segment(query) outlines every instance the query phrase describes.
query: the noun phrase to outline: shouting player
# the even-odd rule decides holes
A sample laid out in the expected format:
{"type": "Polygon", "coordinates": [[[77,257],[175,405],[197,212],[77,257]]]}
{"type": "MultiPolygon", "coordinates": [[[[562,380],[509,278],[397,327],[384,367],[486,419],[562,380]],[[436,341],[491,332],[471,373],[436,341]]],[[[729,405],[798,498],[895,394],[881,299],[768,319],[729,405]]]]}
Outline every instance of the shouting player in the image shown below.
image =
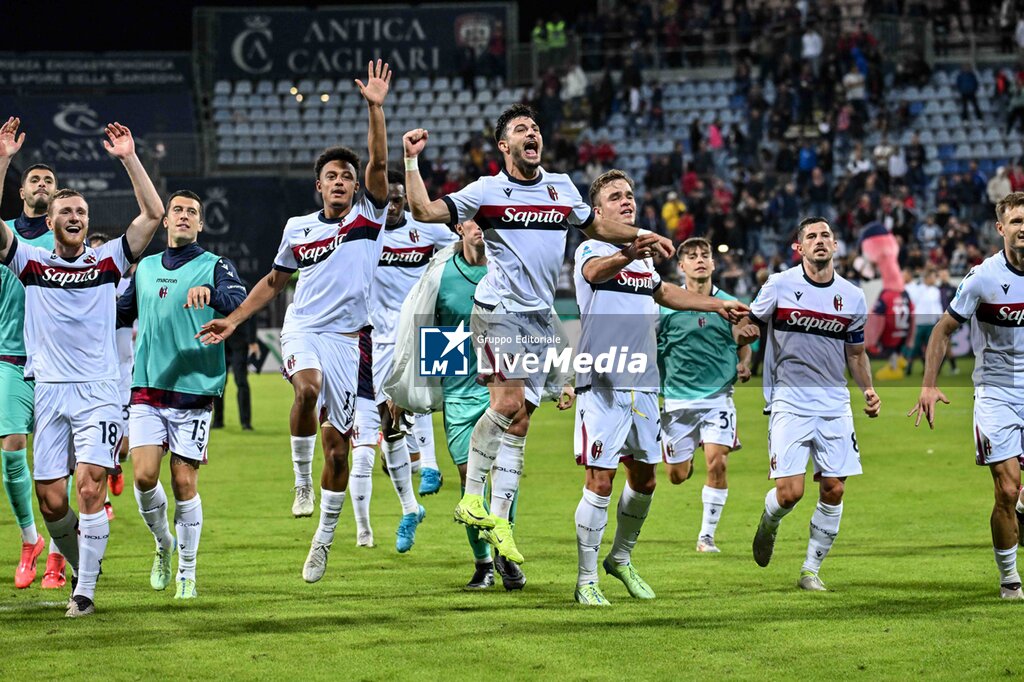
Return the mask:
{"type": "Polygon", "coordinates": [[[195,598],[196,557],[203,524],[202,502],[197,490],[198,467],[206,461],[213,399],[223,391],[226,376],[225,355],[218,346],[197,346],[194,339],[201,326],[215,316],[231,314],[246,297],[232,262],[202,249],[196,241],[203,228],[203,207],[200,198],[188,190],[173,192],[167,203],[163,224],[168,233],[165,252],[142,259],[129,286],[118,302],[118,324],[129,327],[138,318],[139,325],[130,402],[130,426],[135,495],[140,513],[157,542],[150,578],[151,588],[163,591],[171,581],[171,558],[176,546],[168,527],[166,494],[158,478],[165,448],[170,451],[171,484],[175,500],[175,525],[179,554],[175,599],[195,598]]]}
{"type": "MultiPolygon", "coordinates": [[[[737,345],[741,328],[730,325],[722,318],[697,311],[676,311],[662,307],[658,330],[658,358],[665,404],[662,415],[663,451],[670,482],[677,485],[689,479],[693,472],[693,458],[698,445],[703,447],[707,468],[706,482],[702,490],[703,516],[696,546],[698,552],[719,553],[714,536],[728,496],[726,471],[728,454],[738,446],[736,411],[732,397],[735,381],[749,381],[751,354],[749,344],[737,345]]],[[[711,278],[715,267],[711,243],[703,237],[686,239],[679,247],[679,265],[685,276],[685,289],[726,301],[736,299],[712,284],[711,278]]],[[[744,329],[744,340],[756,338],[759,330],[755,326],[744,329]]]]}
{"type": "MultiPolygon", "coordinates": [[[[478,348],[492,360],[486,373],[490,394],[490,406],[473,430],[467,470],[466,491],[455,511],[456,521],[491,530],[488,536],[499,553],[517,563],[524,561],[514,542],[508,517],[523,469],[525,440],[531,414],[540,402],[544,380],[543,372],[528,372],[521,362],[526,353],[543,357],[556,337],[550,317],[558,277],[564,257],[566,232],[572,224],[584,230],[591,238],[624,245],[649,232],[594,214],[567,175],[547,172],[541,166],[543,142],[533,109],[517,104],[499,115],[495,128],[495,140],[504,160],[501,174],[481,178],[455,193],[431,202],[419,173],[417,158],[427,144],[428,132],[419,128],[404,135],[406,186],[413,217],[424,222],[456,224],[472,218],[483,228],[488,254],[488,272],[476,289],[471,333],[478,348]],[[482,498],[487,475],[491,474],[491,504],[489,512],[482,498]]],[[[671,256],[673,248],[669,239],[656,237],[652,246],[671,256]]]]}
{"type": "Polygon", "coordinates": [[[995,500],[990,523],[995,558],[1000,578],[1000,598],[1015,600],[1024,599],[1016,560],[1021,531],[1014,513],[1024,514],[1024,506],[1019,497],[1024,436],[1024,340],[1020,329],[1024,315],[1024,192],[1013,192],[996,205],[996,229],[1003,238],[1004,248],[969,271],[932,333],[926,350],[924,376],[918,403],[909,414],[916,414],[915,427],[923,415],[934,428],[935,406],[938,401],[948,404],[949,400],[937,387],[937,375],[952,335],[960,325],[973,318],[976,324],[974,385],[974,428],[977,464],[989,467],[994,483],[995,500]]]}
{"type": "MultiPolygon", "coordinates": [[[[368,106],[368,162],[364,172],[365,190],[357,200],[360,159],[355,152],[343,146],[326,149],[315,162],[316,187],[323,200],[324,210],[287,221],[272,272],[255,285],[245,301],[227,317],[213,320],[204,325],[203,343],[218,343],[232,334],[239,324],[258,312],[283,290],[296,269],[300,272],[293,302],[288,308],[281,336],[285,372],[296,393],[290,421],[294,443],[301,441],[302,458],[297,473],[309,478],[318,420],[318,401],[322,398],[331,425],[341,434],[340,442],[326,458],[321,478],[321,518],[303,569],[303,578],[312,583],[322,578],[347,489],[350,436],[353,426],[359,359],[359,332],[369,323],[368,293],[380,256],[387,205],[387,140],[383,108],[392,75],[388,65],[379,60],[369,64],[367,82],[355,81],[368,106]]],[[[311,491],[303,481],[298,485],[296,503],[303,502],[299,515],[313,513],[311,491]]]]}
{"type": "MultiPolygon", "coordinates": [[[[24,342],[25,290],[18,278],[6,268],[0,268],[0,402],[0,438],[2,442],[2,457],[3,485],[22,535],[21,557],[15,572],[15,586],[20,589],[29,587],[35,579],[37,560],[45,546],[36,529],[32,501],[32,479],[27,457],[27,435],[33,429],[33,383],[24,379],[26,352],[24,342]]],[[[53,168],[38,163],[29,168],[22,175],[20,191],[23,207],[20,217],[6,222],[21,243],[53,249],[53,233],[47,228],[46,219],[47,210],[58,185],[53,168]]],[[[64,560],[52,541],[42,584],[43,588],[57,588],[65,585],[64,560]]]]}
{"type": "MultiPolygon", "coordinates": [[[[586,466],[585,486],[575,514],[579,563],[575,600],[583,605],[604,606],[609,605],[598,584],[597,557],[606,525],[614,478],[621,459],[628,478],[618,502],[616,536],[610,552],[603,562],[604,571],[623,582],[632,598],[653,599],[656,595],[631,564],[631,556],[652,501],[660,452],[656,326],[658,318],[658,304],[677,310],[685,309],[716,313],[728,319],[749,311],[742,303],[703,295],[661,281],[650,255],[659,238],[648,232],[624,248],[594,239],[584,241],[575,252],[574,280],[582,327],[579,352],[595,357],[618,346],[646,358],[646,367],[637,371],[580,371],[576,378],[575,456],[578,464],[586,466]]],[[[595,179],[588,194],[596,217],[630,225],[636,218],[633,180],[621,170],[610,170],[595,179]]]]}
{"type": "Polygon", "coordinates": [[[837,243],[826,219],[810,216],[799,223],[794,247],[801,257],[801,264],[769,278],[751,305],[751,317],[766,329],[762,335],[768,345],[765,360],[765,397],[770,409],[769,435],[770,477],[776,485],[766,496],[765,507],[753,541],[753,553],[756,563],[764,568],[770,562],[779,524],[803,496],[808,459],[813,460],[815,480],[819,481],[819,500],[810,522],[810,536],[805,560],[797,583],[802,590],[825,591],[825,587],[817,574],[838,533],[843,509],[842,500],[846,478],[862,473],[845,372],[847,367],[864,396],[866,415],[877,418],[882,403],[873,388],[869,361],[865,351],[864,334],[867,312],[863,291],[835,273],[833,259],[837,243]]]}
{"type": "MultiPolygon", "coordinates": [[[[357,545],[373,546],[373,535],[369,519],[375,444],[379,427],[383,425],[383,438],[381,444],[390,478],[399,498],[404,516],[396,535],[396,550],[407,552],[413,546],[419,506],[412,487],[410,454],[403,422],[414,417],[403,418],[397,423],[393,422],[383,384],[390,376],[394,357],[397,325],[402,303],[423,272],[435,251],[455,241],[456,237],[447,227],[415,221],[405,210],[406,195],[402,173],[389,172],[388,212],[381,254],[370,294],[370,315],[372,326],[372,370],[376,408],[369,408],[364,399],[356,399],[356,434],[353,438],[351,492],[357,529],[357,545]]],[[[422,473],[420,495],[436,493],[442,483],[435,459],[422,473]]],[[[430,415],[425,422],[430,425],[430,415]]]]}
{"type": "MultiPolygon", "coordinates": [[[[114,122],[106,127],[105,149],[125,166],[142,212],[128,227],[125,236],[95,249],[86,245],[89,222],[88,204],[80,193],[66,189],[56,192],[50,204],[46,221],[54,234],[54,250],[21,243],[5,225],[0,228],[0,258],[21,280],[26,288],[25,342],[28,360],[24,376],[37,379],[35,392],[34,475],[40,507],[50,534],[71,566],[76,582],[66,615],[73,618],[93,613],[95,589],[109,534],[109,521],[103,508],[108,470],[115,466],[123,427],[114,336],[116,317],[115,287],[123,274],[150,243],[164,211],[159,196],[135,152],[133,136],[127,127],[114,122]],[[80,521],[68,505],[67,475],[74,470],[80,521]]],[[[17,134],[19,120],[11,118],[0,129],[0,178],[25,139],[17,134]]]]}

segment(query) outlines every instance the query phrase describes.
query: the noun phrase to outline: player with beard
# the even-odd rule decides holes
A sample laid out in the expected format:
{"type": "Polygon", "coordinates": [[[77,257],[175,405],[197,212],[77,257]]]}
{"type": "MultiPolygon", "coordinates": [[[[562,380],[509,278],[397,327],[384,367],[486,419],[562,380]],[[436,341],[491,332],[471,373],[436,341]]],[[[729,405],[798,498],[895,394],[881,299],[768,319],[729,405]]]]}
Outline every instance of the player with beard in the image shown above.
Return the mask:
{"type": "MultiPolygon", "coordinates": [[[[595,357],[617,346],[646,358],[646,367],[637,371],[578,371],[576,378],[577,397],[574,446],[577,463],[586,467],[583,494],[576,510],[578,573],[574,599],[582,605],[609,606],[598,584],[597,558],[607,520],[614,479],[620,461],[626,469],[627,479],[618,502],[615,540],[602,565],[606,573],[620,580],[634,599],[654,599],[655,593],[640,576],[630,559],[652,502],[656,481],[656,466],[661,457],[658,396],[659,388],[656,330],[659,305],[676,310],[694,310],[716,313],[727,320],[738,320],[749,309],[735,300],[725,300],[662,282],[650,256],[659,239],[648,232],[624,247],[593,239],[582,242],[575,254],[574,279],[582,329],[578,352],[595,357]]],[[[595,179],[588,194],[596,217],[631,225],[637,216],[633,182],[625,172],[613,169],[595,179]]],[[[756,327],[748,325],[749,342],[756,338],[756,327]]]]}
{"type": "Polygon", "coordinates": [[[996,229],[1003,239],[1003,249],[969,270],[930,336],[925,355],[925,368],[919,400],[908,416],[916,414],[915,427],[924,416],[933,429],[936,402],[950,403],[937,386],[937,377],[953,332],[973,317],[972,335],[976,358],[973,380],[975,386],[973,415],[977,465],[989,467],[994,484],[994,504],[990,520],[994,554],[1000,579],[1000,598],[1012,600],[1024,600],[1017,564],[1018,546],[1024,536],[1024,502],[1020,500],[1021,464],[1024,459],[1024,392],[1020,384],[1024,369],[1024,336],[1021,332],[1024,307],[1024,192],[1012,192],[996,205],[996,229]]]}
{"type": "MultiPolygon", "coordinates": [[[[403,509],[403,520],[396,532],[396,549],[400,552],[410,551],[415,539],[415,520],[420,508],[412,487],[410,453],[407,435],[413,415],[399,415],[398,421],[393,420],[387,396],[381,388],[390,375],[394,358],[397,324],[403,302],[436,251],[455,241],[457,237],[445,226],[418,222],[405,212],[404,176],[392,171],[389,175],[388,212],[381,255],[370,291],[370,316],[372,327],[372,371],[375,407],[368,399],[357,397],[352,459],[351,492],[357,529],[357,546],[373,546],[373,535],[369,519],[369,510],[372,493],[372,472],[378,429],[382,427],[383,437],[381,444],[388,472],[403,509]]],[[[440,486],[440,476],[435,459],[424,472],[419,491],[421,495],[436,493],[440,486]]],[[[425,414],[424,421],[430,429],[431,417],[425,414]]],[[[432,432],[429,452],[433,451],[432,432]]]]}
{"type": "Polygon", "coordinates": [[[769,476],[776,483],[765,499],[765,507],[753,541],[755,563],[765,568],[771,560],[779,524],[803,497],[808,459],[813,460],[815,480],[819,481],[819,500],[810,520],[810,536],[805,560],[797,584],[803,590],[826,591],[818,573],[838,533],[843,509],[842,501],[846,478],[863,473],[846,380],[847,367],[863,395],[867,417],[877,418],[882,403],[873,388],[869,360],[865,352],[864,329],[868,317],[863,291],[836,273],[833,260],[837,244],[826,218],[808,217],[799,223],[794,247],[801,257],[800,265],[770,276],[751,305],[751,318],[761,326],[766,345],[764,394],[771,413],[768,433],[770,464],[769,476]]]}
{"type": "MultiPolygon", "coordinates": [[[[750,345],[737,345],[740,329],[727,324],[722,320],[699,312],[662,309],[658,329],[658,357],[665,402],[661,418],[662,423],[664,459],[671,483],[678,485],[689,479],[693,472],[693,459],[697,447],[703,447],[708,475],[702,491],[703,517],[695,550],[704,553],[719,553],[714,536],[728,496],[726,472],[728,456],[738,445],[736,408],[732,398],[734,382],[750,380],[750,345]]],[[[732,296],[712,284],[715,265],[711,242],[698,236],[685,240],[679,247],[679,266],[685,275],[685,289],[725,300],[735,300],[732,296]]],[[[758,333],[756,326],[747,330],[755,338],[758,333]]]]}
{"type": "MultiPolygon", "coordinates": [[[[53,250],[21,243],[6,225],[0,227],[0,259],[26,286],[25,344],[27,352],[26,377],[36,379],[33,475],[41,511],[51,536],[71,565],[77,579],[66,615],[73,618],[93,614],[95,589],[109,535],[109,521],[103,508],[108,470],[114,468],[121,437],[121,403],[117,384],[119,376],[114,337],[116,311],[115,288],[123,274],[150,243],[164,211],[158,194],[137,156],[131,131],[117,122],[106,126],[105,150],[123,163],[131,181],[141,213],[128,227],[125,236],[95,249],[86,245],[89,223],[88,205],[80,193],[65,189],[53,194],[46,220],[55,237],[53,250]],[[80,521],[68,505],[67,475],[74,470],[80,521]]],[[[19,120],[12,117],[0,129],[0,178],[25,139],[17,135],[19,120]]]]}
{"type": "MultiPolygon", "coordinates": [[[[15,572],[15,586],[20,589],[27,588],[35,580],[37,560],[46,544],[39,535],[35,523],[32,501],[32,479],[27,457],[27,436],[33,429],[33,383],[25,380],[26,351],[24,342],[25,290],[18,278],[6,268],[0,268],[0,438],[2,442],[2,457],[3,485],[22,535],[21,557],[15,572]]],[[[6,222],[20,242],[49,249],[54,245],[53,234],[46,226],[46,213],[57,187],[57,178],[52,168],[42,164],[36,164],[26,169],[21,178],[20,194],[23,204],[21,216],[6,222]]],[[[63,557],[52,541],[41,587],[49,589],[62,587],[65,583],[63,557]]]]}
{"type": "MultiPolygon", "coordinates": [[[[480,352],[490,359],[489,367],[479,369],[490,390],[490,406],[474,428],[467,467],[466,492],[454,511],[458,522],[489,530],[486,535],[500,554],[517,563],[524,561],[512,535],[508,517],[523,469],[525,440],[532,411],[540,404],[545,373],[528,371],[521,361],[531,353],[543,358],[556,336],[550,316],[558,277],[563,263],[567,229],[576,225],[591,238],[624,245],[649,232],[594,214],[567,175],[547,172],[541,166],[543,141],[533,109],[517,104],[499,115],[495,128],[495,140],[504,160],[501,174],[480,178],[461,190],[431,202],[418,169],[417,158],[427,143],[428,131],[419,128],[404,135],[406,186],[413,217],[424,222],[457,224],[472,218],[483,228],[488,255],[488,272],[476,289],[471,334],[480,352]],[[490,511],[484,503],[484,486],[490,474],[492,489],[490,511]]],[[[669,256],[674,250],[669,239],[654,235],[650,245],[669,256]]]]}
{"type": "Polygon", "coordinates": [[[326,457],[321,477],[321,518],[303,568],[303,579],[312,583],[322,578],[347,490],[349,445],[353,428],[359,364],[359,331],[369,324],[368,292],[380,258],[387,210],[387,139],[383,108],[392,74],[388,65],[380,60],[369,64],[367,82],[355,81],[368,107],[368,156],[363,194],[357,198],[360,159],[354,151],[345,147],[331,147],[322,153],[314,165],[316,187],[323,199],[323,211],[290,219],[286,225],[272,271],[255,285],[245,301],[227,317],[212,320],[203,326],[202,343],[218,343],[235,332],[236,327],[262,309],[284,289],[294,272],[300,272],[294,299],[288,309],[281,334],[284,371],[296,392],[290,420],[296,478],[296,497],[293,513],[297,516],[312,515],[313,503],[311,471],[321,399],[327,410],[327,419],[341,438],[326,457]]]}

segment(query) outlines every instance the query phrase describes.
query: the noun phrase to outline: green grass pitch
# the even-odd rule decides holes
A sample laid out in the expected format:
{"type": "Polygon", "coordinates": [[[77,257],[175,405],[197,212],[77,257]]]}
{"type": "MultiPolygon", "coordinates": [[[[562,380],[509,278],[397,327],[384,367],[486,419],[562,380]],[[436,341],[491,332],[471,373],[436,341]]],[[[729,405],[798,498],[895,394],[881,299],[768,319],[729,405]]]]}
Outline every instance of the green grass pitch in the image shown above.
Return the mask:
{"type": "MultiPolygon", "coordinates": [[[[783,523],[771,567],[757,568],[749,545],[769,486],[760,389],[752,384],[736,391],[743,448],[729,464],[730,494],[717,537],[722,554],[708,557],[693,551],[701,515],[702,462],[692,481],[675,488],[663,476],[633,560],[659,596],[653,603],[633,603],[616,580],[601,580],[612,609],[583,609],[572,602],[576,565],[574,518],[583,476],[572,460],[572,417],[546,404],[536,413],[529,438],[517,534],[529,583],[523,593],[461,591],[473,568],[464,532],[450,517],[458,496],[457,478],[435,419],[438,454],[446,480],[439,495],[422,500],[429,512],[410,554],[397,555],[392,542],[400,511],[389,482],[376,471],[373,522],[378,548],[357,550],[351,508],[346,501],[326,577],[315,586],[303,583],[300,572],[317,519],[291,519],[292,479],[287,425],[291,388],[276,376],[254,377],[255,432],[241,432],[234,409],[229,410],[227,428],[213,435],[209,465],[200,472],[205,522],[198,563],[198,601],[184,605],[148,587],[153,543],[137,511],[129,483],[119,499],[97,597],[97,616],[74,621],[62,617],[68,593],[12,588],[19,538],[10,512],[1,512],[0,677],[147,679],[255,678],[268,679],[524,679],[774,678],[779,679],[947,677],[987,679],[1024,674],[1015,633],[1024,605],[1000,602],[988,525],[992,494],[989,472],[973,464],[970,378],[966,368],[957,378],[942,377],[953,405],[940,407],[937,431],[915,430],[905,415],[917,398],[916,382],[879,385],[883,416],[870,422],[861,412],[856,421],[865,475],[849,480],[840,535],[821,573],[830,593],[806,594],[794,588],[806,545],[811,493],[783,523]]],[[[614,530],[614,503],[604,546],[609,548],[614,530]]]]}

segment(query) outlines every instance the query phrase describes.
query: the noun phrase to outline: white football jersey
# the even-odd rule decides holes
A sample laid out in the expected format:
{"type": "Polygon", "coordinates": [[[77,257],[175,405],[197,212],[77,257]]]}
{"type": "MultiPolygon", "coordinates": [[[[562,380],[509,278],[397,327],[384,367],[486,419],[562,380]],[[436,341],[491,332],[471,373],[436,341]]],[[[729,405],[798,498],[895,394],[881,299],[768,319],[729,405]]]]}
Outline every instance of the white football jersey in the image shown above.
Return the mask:
{"type": "Polygon", "coordinates": [[[987,397],[1019,404],[1024,402],[1024,313],[1024,271],[1017,270],[1007,262],[1004,252],[1000,251],[970,270],[960,284],[947,310],[958,322],[974,321],[971,338],[976,358],[973,380],[977,397],[987,397]]]}
{"type": "Polygon", "coordinates": [[[566,232],[569,226],[587,227],[593,221],[593,210],[584,201],[568,175],[550,173],[538,168],[538,176],[532,181],[516,180],[503,171],[497,175],[480,178],[461,190],[443,198],[449,209],[452,224],[473,218],[483,230],[488,261],[488,273],[477,286],[476,300],[493,307],[500,302],[510,311],[548,310],[553,304],[557,281],[564,258],[566,232]]]}
{"type": "Polygon", "coordinates": [[[651,259],[634,260],[610,280],[596,284],[588,282],[582,273],[584,264],[594,258],[617,254],[624,247],[595,240],[586,240],[578,247],[575,254],[574,277],[577,303],[581,314],[581,337],[578,352],[591,354],[592,358],[621,348],[614,358],[640,353],[647,357],[646,370],[637,374],[623,371],[615,364],[612,371],[589,371],[577,373],[576,382],[577,389],[593,386],[655,393],[659,391],[660,378],[657,366],[657,350],[656,327],[660,309],[653,297],[662,284],[651,259]]]}
{"type": "Polygon", "coordinates": [[[124,272],[130,268],[133,258],[126,237],[107,242],[96,249],[86,246],[84,252],[74,260],[64,260],[53,251],[14,240],[5,263],[25,286],[26,304],[25,343],[27,354],[25,376],[41,382],[58,383],[104,381],[119,381],[119,363],[115,344],[116,288],[124,272]]]}
{"type": "Polygon", "coordinates": [[[286,313],[282,334],[290,332],[357,332],[369,323],[369,292],[380,255],[382,242],[381,235],[387,212],[387,204],[377,205],[364,192],[342,220],[328,220],[322,211],[289,219],[285,227],[273,268],[288,273],[299,271],[294,298],[286,313]]]}
{"type": "MultiPolygon", "coordinates": [[[[115,329],[115,342],[119,365],[119,388],[124,398],[130,397],[130,390],[132,381],[134,364],[134,327],[124,327],[115,329]]],[[[123,277],[115,290],[118,298],[126,291],[131,283],[131,277],[123,277]]],[[[127,404],[127,398],[123,402],[127,404]]]]}
{"type": "Polygon", "coordinates": [[[402,305],[407,295],[420,277],[433,254],[458,239],[457,235],[445,225],[423,223],[415,220],[407,212],[402,223],[393,227],[384,227],[383,246],[370,294],[370,317],[373,328],[372,336],[374,343],[393,344],[402,305]]]}
{"type": "Polygon", "coordinates": [[[837,274],[830,283],[820,284],[808,279],[801,264],[784,272],[771,275],[751,305],[751,315],[767,326],[764,385],[765,399],[773,412],[783,412],[806,416],[842,416],[852,414],[846,375],[846,345],[863,344],[867,312],[865,297],[860,289],[837,274]]]}

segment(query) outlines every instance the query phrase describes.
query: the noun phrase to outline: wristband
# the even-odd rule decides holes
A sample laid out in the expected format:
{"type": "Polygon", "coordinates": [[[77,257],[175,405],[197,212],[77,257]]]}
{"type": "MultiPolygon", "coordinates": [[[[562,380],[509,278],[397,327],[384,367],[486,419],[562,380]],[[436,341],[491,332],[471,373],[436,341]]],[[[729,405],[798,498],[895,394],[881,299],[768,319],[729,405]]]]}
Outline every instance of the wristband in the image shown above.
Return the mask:
{"type": "Polygon", "coordinates": [[[640,228],[638,228],[636,237],[638,238],[643,236],[647,234],[653,234],[651,230],[640,228]]]}
{"type": "Polygon", "coordinates": [[[404,157],[405,169],[408,172],[418,172],[418,157],[404,157]]]}

